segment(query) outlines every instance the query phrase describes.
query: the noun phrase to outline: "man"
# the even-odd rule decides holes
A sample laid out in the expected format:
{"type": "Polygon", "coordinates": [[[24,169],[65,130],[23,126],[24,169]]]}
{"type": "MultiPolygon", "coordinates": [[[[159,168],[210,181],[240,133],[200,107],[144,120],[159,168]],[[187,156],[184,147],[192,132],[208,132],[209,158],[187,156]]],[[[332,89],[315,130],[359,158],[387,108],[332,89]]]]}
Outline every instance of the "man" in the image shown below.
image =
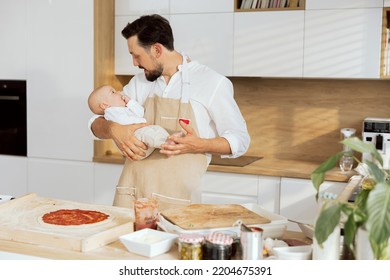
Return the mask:
{"type": "Polygon", "coordinates": [[[148,197],[154,194],[166,208],[171,204],[200,203],[200,180],[211,160],[211,154],[220,155],[224,157],[239,157],[247,151],[250,141],[245,121],[233,97],[233,86],[227,78],[175,51],[172,31],[168,21],[159,15],[146,15],[127,25],[121,33],[127,40],[129,52],[132,56],[134,65],[144,70],[142,74],[135,75],[123,89],[125,93],[145,107],[145,117],[149,124],[161,125],[172,135],[168,138],[177,144],[163,144],[161,150],[157,150],[145,160],[140,161],[148,147],[134,136],[134,131],[146,124],[129,125],[125,126],[108,121],[101,117],[95,118],[91,126],[93,133],[98,137],[104,139],[112,139],[127,158],[118,186],[113,205],[131,207],[128,200],[122,200],[130,189],[135,190],[138,197],[148,197]],[[184,131],[184,136],[177,136],[177,131],[184,131]]]}

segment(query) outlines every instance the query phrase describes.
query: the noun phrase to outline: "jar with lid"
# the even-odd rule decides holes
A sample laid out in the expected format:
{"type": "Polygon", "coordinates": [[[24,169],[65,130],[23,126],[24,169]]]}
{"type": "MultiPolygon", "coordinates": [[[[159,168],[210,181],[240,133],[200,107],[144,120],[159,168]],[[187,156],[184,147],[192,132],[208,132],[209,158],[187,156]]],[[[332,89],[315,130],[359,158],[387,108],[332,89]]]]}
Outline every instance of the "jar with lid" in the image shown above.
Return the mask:
{"type": "Polygon", "coordinates": [[[241,247],[239,234],[234,231],[228,230],[219,230],[221,231],[217,231],[217,233],[221,233],[230,236],[233,240],[232,247],[232,251],[231,255],[232,259],[241,259],[241,247]]]}
{"type": "Polygon", "coordinates": [[[179,257],[180,260],[203,260],[202,247],[204,241],[204,237],[199,234],[191,233],[189,234],[183,234],[179,235],[178,245],[179,257]]]}
{"type": "Polygon", "coordinates": [[[218,232],[213,232],[205,237],[205,242],[203,248],[203,260],[230,260],[232,255],[232,247],[233,239],[231,236],[218,232]]]}

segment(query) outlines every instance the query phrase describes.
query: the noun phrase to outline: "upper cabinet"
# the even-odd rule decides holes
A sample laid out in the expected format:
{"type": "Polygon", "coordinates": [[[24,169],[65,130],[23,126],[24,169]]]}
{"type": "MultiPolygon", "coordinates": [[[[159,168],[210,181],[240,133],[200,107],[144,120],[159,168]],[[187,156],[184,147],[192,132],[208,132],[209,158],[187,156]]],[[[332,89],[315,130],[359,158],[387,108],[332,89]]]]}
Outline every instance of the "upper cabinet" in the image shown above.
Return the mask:
{"type": "Polygon", "coordinates": [[[223,75],[228,76],[232,76],[233,72],[233,13],[206,13],[202,14],[171,14],[170,21],[173,30],[175,41],[175,49],[188,54],[190,58],[211,68],[223,75]],[[187,36],[191,37],[190,41],[187,36]]]}
{"type": "Polygon", "coordinates": [[[191,0],[170,0],[170,14],[186,14],[209,13],[233,13],[234,3],[233,5],[234,0],[195,0],[197,1],[191,0]]]}
{"type": "Polygon", "coordinates": [[[115,0],[115,16],[126,15],[135,15],[137,16],[147,14],[169,14],[169,4],[170,0],[115,0]]]}
{"type": "Polygon", "coordinates": [[[170,20],[175,38],[175,49],[186,53],[192,58],[227,76],[261,77],[324,78],[380,78],[384,68],[381,64],[382,42],[382,18],[383,6],[388,4],[382,0],[316,0],[294,1],[295,8],[284,7],[266,8],[251,6],[251,8],[241,8],[242,0],[198,0],[143,1],[137,0],[116,0],[115,74],[129,75],[140,73],[139,69],[132,66],[132,59],[128,51],[126,42],[120,33],[126,23],[135,19],[150,9],[163,15],[170,20]]]}
{"type": "Polygon", "coordinates": [[[381,32],[382,8],[366,8],[364,9],[342,9],[310,10],[306,11],[305,16],[304,65],[304,77],[355,78],[379,78],[380,74],[381,40],[381,32]]]}
{"type": "Polygon", "coordinates": [[[343,9],[364,8],[368,8],[383,7],[383,0],[325,0],[327,1],[321,0],[306,0],[306,10],[310,10],[315,9],[315,10],[322,9],[343,9]]]}
{"type": "Polygon", "coordinates": [[[271,11],[265,12],[235,13],[234,36],[234,63],[233,72],[234,76],[250,76],[273,77],[302,77],[303,70],[304,11],[271,11]]]}
{"type": "Polygon", "coordinates": [[[390,0],[384,0],[384,7],[390,7],[390,0]]]}
{"type": "Polygon", "coordinates": [[[0,9],[0,19],[1,17],[0,34],[1,41],[0,48],[0,79],[21,80],[26,80],[26,56],[27,36],[26,29],[27,25],[26,20],[26,0],[1,0],[0,9]]]}

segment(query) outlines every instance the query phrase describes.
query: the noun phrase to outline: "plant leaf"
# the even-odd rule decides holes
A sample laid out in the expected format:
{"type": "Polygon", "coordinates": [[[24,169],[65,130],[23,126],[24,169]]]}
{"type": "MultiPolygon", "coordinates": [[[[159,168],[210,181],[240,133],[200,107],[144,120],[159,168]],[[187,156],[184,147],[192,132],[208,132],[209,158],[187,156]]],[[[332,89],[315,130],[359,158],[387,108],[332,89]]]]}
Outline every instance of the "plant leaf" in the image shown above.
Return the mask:
{"type": "Polygon", "coordinates": [[[318,195],[321,184],[324,182],[325,178],[325,173],[335,167],[342,155],[342,153],[338,153],[330,157],[312,172],[311,176],[311,180],[313,185],[317,192],[316,196],[316,200],[318,200],[318,195]]]}
{"type": "Polygon", "coordinates": [[[370,193],[367,202],[367,206],[368,218],[366,224],[369,235],[370,241],[374,250],[374,254],[375,258],[379,259],[383,254],[383,248],[386,248],[386,246],[390,237],[390,183],[378,183],[375,187],[370,193]]]}
{"type": "Polygon", "coordinates": [[[344,243],[351,249],[354,242],[355,235],[357,230],[357,226],[355,222],[353,213],[351,213],[348,217],[348,218],[345,224],[344,225],[344,243]]]}
{"type": "Polygon", "coordinates": [[[370,174],[377,183],[384,182],[386,178],[385,174],[382,169],[380,169],[378,165],[370,161],[367,161],[366,163],[369,169],[369,172],[370,174]]]}
{"type": "Polygon", "coordinates": [[[341,143],[360,153],[369,153],[382,165],[383,165],[383,161],[382,157],[377,150],[373,144],[374,143],[368,142],[364,142],[358,138],[356,137],[352,137],[350,138],[344,139],[341,143]]]}
{"type": "Polygon", "coordinates": [[[339,224],[342,205],[336,199],[324,204],[316,221],[314,234],[317,241],[320,246],[327,240],[330,234],[332,234],[337,225],[339,224]]]}

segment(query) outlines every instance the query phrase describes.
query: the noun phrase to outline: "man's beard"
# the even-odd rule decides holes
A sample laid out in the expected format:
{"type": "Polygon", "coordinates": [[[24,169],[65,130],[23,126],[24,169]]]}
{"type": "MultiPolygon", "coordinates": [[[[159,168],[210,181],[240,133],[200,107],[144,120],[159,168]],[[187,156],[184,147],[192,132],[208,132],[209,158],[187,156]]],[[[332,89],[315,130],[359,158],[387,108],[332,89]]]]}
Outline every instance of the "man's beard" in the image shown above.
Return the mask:
{"type": "MultiPolygon", "coordinates": [[[[144,71],[146,79],[151,82],[155,81],[158,78],[162,75],[163,71],[163,66],[160,64],[156,63],[156,68],[153,70],[148,70],[144,71]]],[[[145,70],[143,67],[139,67],[141,68],[145,70]]]]}

